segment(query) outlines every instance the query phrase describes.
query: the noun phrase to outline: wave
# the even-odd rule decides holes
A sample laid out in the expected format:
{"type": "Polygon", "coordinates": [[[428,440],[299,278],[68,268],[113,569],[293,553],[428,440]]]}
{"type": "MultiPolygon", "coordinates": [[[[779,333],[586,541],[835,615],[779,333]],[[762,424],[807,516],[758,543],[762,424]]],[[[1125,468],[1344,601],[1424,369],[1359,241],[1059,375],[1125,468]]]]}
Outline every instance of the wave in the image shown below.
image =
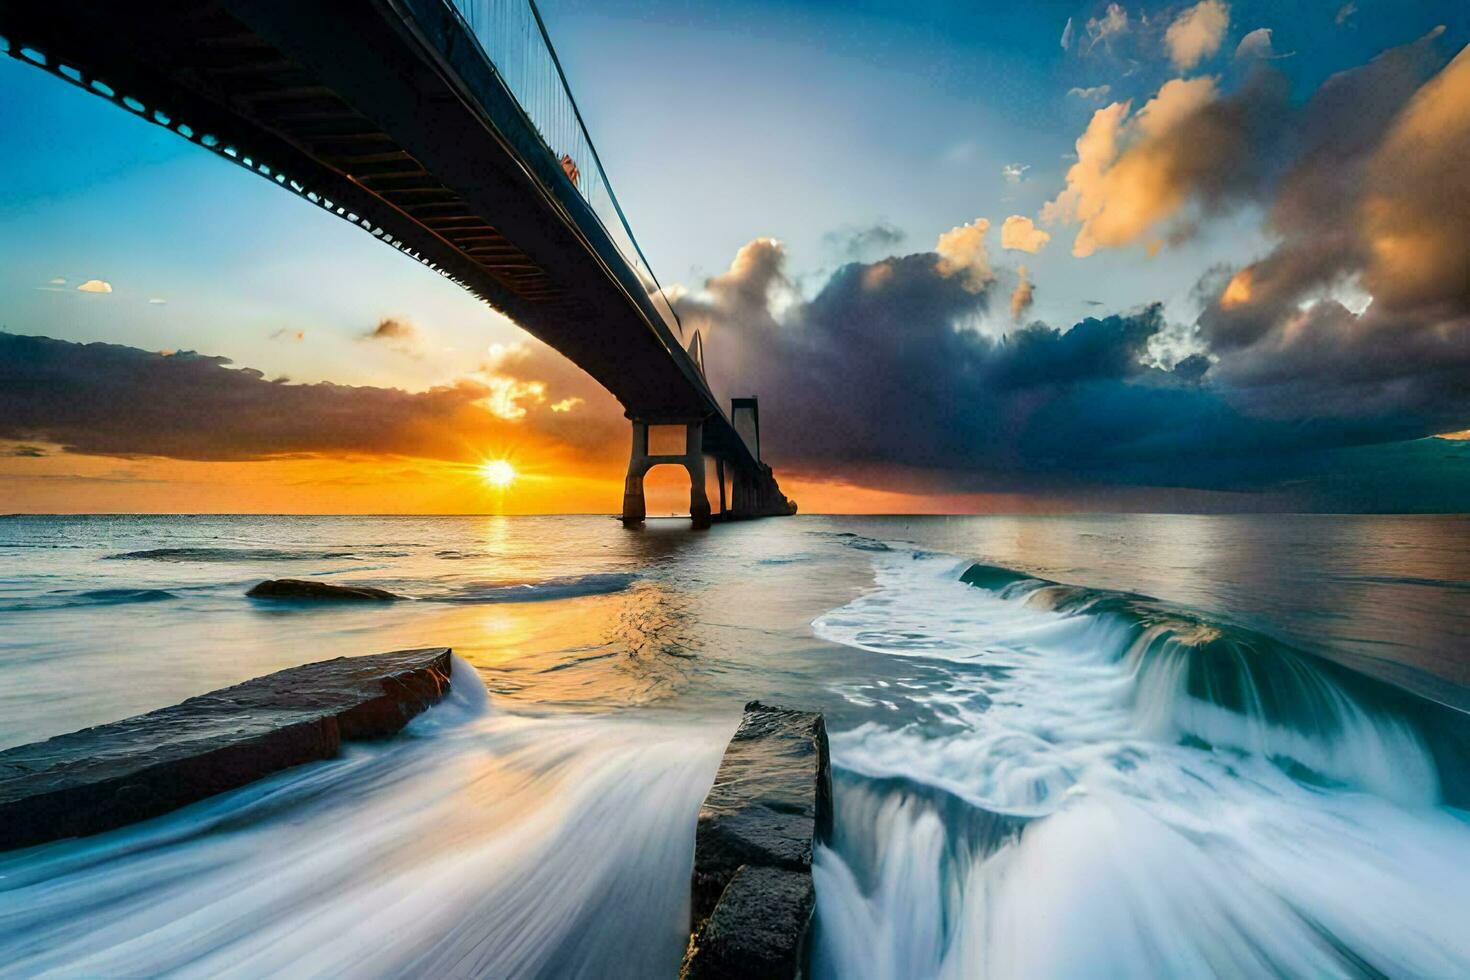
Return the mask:
{"type": "Polygon", "coordinates": [[[670,976],[676,973],[688,934],[688,893],[697,811],[716,769],[731,727],[592,717],[528,717],[496,709],[475,670],[456,657],[449,699],[414,719],[398,738],[347,747],[337,759],[299,767],[147,822],[104,834],[0,855],[0,975],[176,976],[670,976]]]}
{"type": "MultiPolygon", "coordinates": [[[[292,561],[321,560],[361,560],[359,555],[350,551],[316,551],[257,548],[203,547],[169,547],[117,553],[105,556],[108,560],[144,560],[178,562],[292,561]]],[[[398,553],[377,553],[372,557],[389,557],[402,556],[398,553]]]]}
{"type": "Polygon", "coordinates": [[[113,588],[81,591],[60,590],[30,599],[0,606],[0,611],[14,611],[47,610],[78,607],[126,605],[140,603],[148,603],[178,598],[176,593],[161,589],[131,588],[113,588]]]}
{"type": "Polygon", "coordinates": [[[1459,920],[1470,898],[1470,816],[1460,810],[1469,763],[1466,718],[1249,629],[1142,595],[1059,584],[1010,569],[940,555],[874,554],[876,589],[817,619],[813,629],[829,640],[893,657],[895,677],[839,686],[860,721],[831,733],[837,796],[837,830],[816,856],[818,895],[817,977],[1193,975],[1465,975],[1470,972],[1470,939],[1459,920]]]}
{"type": "Polygon", "coordinates": [[[1128,668],[1133,689],[1131,711],[1142,732],[1160,740],[1173,739],[1202,748],[1225,747],[1267,758],[1302,781],[1367,788],[1393,798],[1436,800],[1441,773],[1459,782],[1470,759],[1452,747],[1456,735],[1445,728],[1470,729],[1470,719],[1259,632],[1212,619],[1144,595],[1057,583],[996,566],[974,563],[961,574],[959,581],[1032,608],[1078,617],[1092,624],[1102,655],[1128,668]]]}
{"type": "Polygon", "coordinates": [[[474,604],[537,602],[616,593],[629,589],[639,576],[632,573],[608,572],[561,577],[526,583],[484,583],[468,585],[452,593],[428,597],[431,601],[474,604]]]}

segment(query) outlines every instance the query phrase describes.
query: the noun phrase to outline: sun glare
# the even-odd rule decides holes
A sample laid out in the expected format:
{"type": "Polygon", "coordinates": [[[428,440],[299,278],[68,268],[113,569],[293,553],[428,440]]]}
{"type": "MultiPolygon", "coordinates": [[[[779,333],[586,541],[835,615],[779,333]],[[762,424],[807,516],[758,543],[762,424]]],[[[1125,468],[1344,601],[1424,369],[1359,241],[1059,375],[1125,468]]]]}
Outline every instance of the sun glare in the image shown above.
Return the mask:
{"type": "Polygon", "coordinates": [[[487,485],[499,489],[507,488],[515,481],[516,472],[511,463],[502,459],[485,462],[479,469],[480,477],[487,485]]]}

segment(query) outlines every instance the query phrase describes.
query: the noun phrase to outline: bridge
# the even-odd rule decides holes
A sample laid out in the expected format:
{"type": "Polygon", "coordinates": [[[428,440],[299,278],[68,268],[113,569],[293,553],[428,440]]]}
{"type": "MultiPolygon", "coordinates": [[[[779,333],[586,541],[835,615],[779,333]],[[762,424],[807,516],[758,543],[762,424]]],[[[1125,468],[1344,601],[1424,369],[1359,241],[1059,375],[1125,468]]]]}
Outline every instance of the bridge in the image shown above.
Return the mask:
{"type": "Polygon", "coordinates": [[[736,399],[728,414],[706,383],[701,337],[684,328],[630,231],[533,0],[0,0],[0,44],[6,53],[115,103],[341,217],[470,291],[578,365],[619,399],[632,426],[632,445],[621,514],[628,525],[644,521],[643,476],[651,467],[669,462],[689,470],[693,523],[794,513],[759,451],[758,407],[754,399],[736,399]],[[705,477],[707,456],[716,462],[719,510],[712,515],[705,477]],[[675,446],[654,452],[649,433],[665,434],[678,426],[675,446]]]}

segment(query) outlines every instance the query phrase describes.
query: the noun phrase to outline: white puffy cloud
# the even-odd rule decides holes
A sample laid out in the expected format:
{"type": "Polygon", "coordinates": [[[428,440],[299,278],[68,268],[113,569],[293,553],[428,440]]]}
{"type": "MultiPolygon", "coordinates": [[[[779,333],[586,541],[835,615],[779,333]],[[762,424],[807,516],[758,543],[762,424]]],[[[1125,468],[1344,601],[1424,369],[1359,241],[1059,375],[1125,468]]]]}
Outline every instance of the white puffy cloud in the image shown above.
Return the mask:
{"type": "Polygon", "coordinates": [[[1108,96],[1111,91],[1111,87],[1108,83],[1095,86],[1083,87],[1074,87],[1068,90],[1068,96],[1076,97],[1085,101],[1098,101],[1108,96]]]}
{"type": "Polygon", "coordinates": [[[103,294],[111,293],[113,289],[112,285],[108,282],[98,279],[91,279],[84,282],[77,287],[79,291],[90,293],[103,294]]]}
{"type": "Polygon", "coordinates": [[[1174,66],[1182,71],[1191,69],[1218,51],[1229,22],[1229,6],[1222,0],[1202,0],[1198,4],[1185,10],[1170,24],[1165,34],[1165,43],[1174,66]]]}

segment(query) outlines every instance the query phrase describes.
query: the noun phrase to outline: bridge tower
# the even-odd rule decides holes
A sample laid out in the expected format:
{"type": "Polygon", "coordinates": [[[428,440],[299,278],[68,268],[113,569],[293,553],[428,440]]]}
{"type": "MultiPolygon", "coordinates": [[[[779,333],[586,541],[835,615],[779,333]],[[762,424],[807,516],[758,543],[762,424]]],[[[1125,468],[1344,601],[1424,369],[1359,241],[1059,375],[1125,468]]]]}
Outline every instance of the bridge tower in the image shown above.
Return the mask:
{"type": "Polygon", "coordinates": [[[665,463],[683,466],[689,474],[691,483],[690,512],[692,523],[697,528],[709,527],[712,517],[705,485],[705,465],[703,453],[703,421],[680,421],[674,422],[632,419],[632,447],[625,485],[622,516],[623,524],[630,526],[642,524],[647,516],[643,485],[644,476],[653,467],[665,463]],[[681,425],[685,428],[684,452],[654,454],[649,452],[649,426],[654,425],[681,425]]]}

